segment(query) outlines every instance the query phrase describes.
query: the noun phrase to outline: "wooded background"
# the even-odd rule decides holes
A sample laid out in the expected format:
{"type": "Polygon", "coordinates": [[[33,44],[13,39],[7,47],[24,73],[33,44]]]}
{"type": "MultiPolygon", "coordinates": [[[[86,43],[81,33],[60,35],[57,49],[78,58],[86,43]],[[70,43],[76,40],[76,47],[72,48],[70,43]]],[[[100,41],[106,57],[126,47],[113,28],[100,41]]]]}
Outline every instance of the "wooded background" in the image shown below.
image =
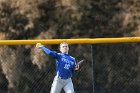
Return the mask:
{"type": "MultiPolygon", "coordinates": [[[[119,37],[126,37],[140,36],[140,0],[0,0],[0,39],[2,40],[43,39],[63,39],[78,38],[119,37]]],[[[95,85],[95,93],[140,93],[140,50],[139,43],[125,43],[123,44],[107,44],[95,45],[93,51],[91,51],[91,45],[84,45],[80,44],[74,45],[70,45],[70,53],[78,60],[82,59],[82,58],[86,59],[86,63],[81,72],[74,75],[73,80],[76,93],[93,93],[93,82],[95,85]],[[95,71],[94,72],[94,83],[93,80],[93,66],[92,59],[95,62],[94,67],[95,71]],[[92,52],[94,53],[92,57],[92,52]]],[[[0,93],[49,93],[50,89],[55,73],[55,60],[44,54],[44,52],[35,49],[35,46],[31,45],[27,45],[23,46],[20,45],[16,46],[0,46],[0,93]]],[[[58,52],[58,45],[46,45],[50,49],[58,52]]]]}

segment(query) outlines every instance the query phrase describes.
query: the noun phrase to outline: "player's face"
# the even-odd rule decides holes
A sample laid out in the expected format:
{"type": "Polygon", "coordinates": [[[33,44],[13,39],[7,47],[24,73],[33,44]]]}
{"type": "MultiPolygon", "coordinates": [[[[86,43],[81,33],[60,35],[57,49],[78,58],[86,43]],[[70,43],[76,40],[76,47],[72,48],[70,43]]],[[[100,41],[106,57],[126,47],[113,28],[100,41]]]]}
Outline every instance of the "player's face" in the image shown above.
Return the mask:
{"type": "Polygon", "coordinates": [[[69,49],[69,48],[67,43],[64,43],[60,44],[60,49],[61,53],[68,53],[69,49]]]}

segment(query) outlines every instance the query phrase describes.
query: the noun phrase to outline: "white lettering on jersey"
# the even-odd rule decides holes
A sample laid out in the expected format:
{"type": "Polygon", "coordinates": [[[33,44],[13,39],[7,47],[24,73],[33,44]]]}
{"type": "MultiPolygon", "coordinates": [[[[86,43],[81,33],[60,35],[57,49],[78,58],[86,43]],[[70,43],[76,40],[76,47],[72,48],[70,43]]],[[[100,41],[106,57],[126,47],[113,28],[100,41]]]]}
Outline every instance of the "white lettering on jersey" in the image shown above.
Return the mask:
{"type": "Polygon", "coordinates": [[[70,64],[74,65],[74,62],[64,58],[62,58],[62,61],[70,64]]]}
{"type": "Polygon", "coordinates": [[[74,62],[70,60],[64,58],[60,59],[64,62],[65,62],[64,68],[68,70],[72,64],[73,66],[74,64],[74,62]]]}
{"type": "Polygon", "coordinates": [[[70,64],[65,64],[64,68],[67,69],[71,68],[70,67],[70,64]]]}

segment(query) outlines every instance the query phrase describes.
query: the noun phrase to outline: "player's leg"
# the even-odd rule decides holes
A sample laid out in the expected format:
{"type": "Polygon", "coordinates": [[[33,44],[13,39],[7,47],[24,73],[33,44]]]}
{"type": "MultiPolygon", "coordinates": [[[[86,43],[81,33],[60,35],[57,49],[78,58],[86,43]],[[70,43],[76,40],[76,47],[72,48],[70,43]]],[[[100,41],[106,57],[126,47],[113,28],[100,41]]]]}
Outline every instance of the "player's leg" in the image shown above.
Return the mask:
{"type": "Polygon", "coordinates": [[[74,93],[74,89],[73,84],[71,79],[70,78],[64,88],[65,93],[74,93]]]}
{"type": "Polygon", "coordinates": [[[50,93],[60,93],[62,89],[63,85],[61,84],[59,79],[56,77],[55,77],[52,84],[50,93]]]}

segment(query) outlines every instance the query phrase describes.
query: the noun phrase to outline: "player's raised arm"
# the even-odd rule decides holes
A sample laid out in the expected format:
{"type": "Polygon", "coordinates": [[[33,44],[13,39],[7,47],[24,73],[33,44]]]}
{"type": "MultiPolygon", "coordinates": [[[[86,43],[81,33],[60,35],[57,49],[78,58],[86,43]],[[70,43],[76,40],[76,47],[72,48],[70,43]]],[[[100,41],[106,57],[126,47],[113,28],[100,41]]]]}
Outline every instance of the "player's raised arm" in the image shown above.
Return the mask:
{"type": "Polygon", "coordinates": [[[37,48],[41,48],[46,54],[50,55],[55,58],[59,57],[58,56],[58,54],[56,52],[52,51],[51,50],[47,48],[43,45],[41,43],[37,43],[36,46],[37,48]]]}

